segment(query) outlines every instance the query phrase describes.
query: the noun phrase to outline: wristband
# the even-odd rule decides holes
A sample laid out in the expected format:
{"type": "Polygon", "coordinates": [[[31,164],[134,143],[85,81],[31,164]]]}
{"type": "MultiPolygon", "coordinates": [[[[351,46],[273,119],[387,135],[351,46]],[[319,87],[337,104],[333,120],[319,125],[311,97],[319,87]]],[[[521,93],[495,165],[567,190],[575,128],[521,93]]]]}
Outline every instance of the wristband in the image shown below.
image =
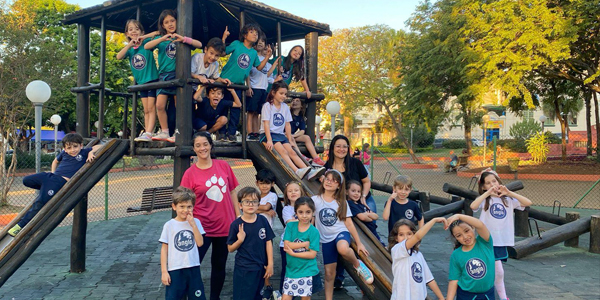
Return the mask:
{"type": "Polygon", "coordinates": [[[183,43],[188,44],[190,44],[191,46],[193,39],[189,37],[184,37],[183,39],[183,43]]]}

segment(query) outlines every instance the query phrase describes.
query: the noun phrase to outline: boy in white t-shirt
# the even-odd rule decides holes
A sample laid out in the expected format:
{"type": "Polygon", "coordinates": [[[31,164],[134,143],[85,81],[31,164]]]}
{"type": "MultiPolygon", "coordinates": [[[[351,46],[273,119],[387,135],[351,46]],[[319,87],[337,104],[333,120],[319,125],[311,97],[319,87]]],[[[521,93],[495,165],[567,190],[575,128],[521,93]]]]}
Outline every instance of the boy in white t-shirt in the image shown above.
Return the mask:
{"type": "Polygon", "coordinates": [[[174,190],[172,198],[173,198],[172,207],[176,213],[176,217],[165,223],[161,236],[159,240],[162,244],[161,249],[161,281],[166,287],[166,299],[180,299],[187,294],[187,299],[200,299],[205,300],[204,287],[201,276],[198,248],[203,245],[203,235],[205,232],[199,220],[193,217],[193,209],[195,200],[195,196],[194,192],[184,186],[179,186],[174,190]]]}
{"type": "Polygon", "coordinates": [[[278,198],[277,194],[273,192],[273,187],[275,183],[276,178],[272,171],[266,169],[262,169],[257,173],[256,178],[256,183],[261,195],[260,203],[257,212],[264,216],[268,221],[272,229],[273,227],[273,219],[277,214],[275,211],[277,204],[278,198]]]}
{"type": "Polygon", "coordinates": [[[197,53],[192,56],[191,61],[191,76],[196,79],[205,84],[208,83],[220,82],[228,85],[232,82],[228,79],[220,78],[219,63],[218,61],[220,57],[224,56],[225,52],[225,45],[220,38],[211,38],[205,47],[203,53],[197,53]]]}

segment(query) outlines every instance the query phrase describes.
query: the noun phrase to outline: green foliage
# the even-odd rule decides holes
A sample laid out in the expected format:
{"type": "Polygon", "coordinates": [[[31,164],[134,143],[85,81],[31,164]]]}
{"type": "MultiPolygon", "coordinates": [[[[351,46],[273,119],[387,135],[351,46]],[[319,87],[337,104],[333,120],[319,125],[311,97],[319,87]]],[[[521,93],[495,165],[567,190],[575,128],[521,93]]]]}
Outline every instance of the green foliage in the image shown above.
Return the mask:
{"type": "MultiPolygon", "coordinates": [[[[389,146],[378,147],[376,148],[380,151],[385,154],[385,153],[406,154],[408,153],[408,149],[404,148],[398,148],[394,147],[387,145],[389,146]]],[[[433,150],[433,147],[425,147],[421,148],[415,148],[412,150],[416,153],[420,153],[429,151],[433,150]]]]}
{"type": "MultiPolygon", "coordinates": [[[[17,151],[17,163],[16,168],[17,170],[21,169],[35,169],[35,152],[30,153],[26,152],[17,151]]],[[[54,159],[55,158],[54,154],[43,154],[42,152],[41,159],[41,163],[42,167],[49,167],[54,159]]],[[[9,167],[12,159],[12,154],[7,156],[5,163],[7,168],[9,167]]]]}
{"type": "Polygon", "coordinates": [[[548,144],[560,144],[562,143],[562,139],[560,137],[549,131],[547,131],[543,134],[545,134],[546,138],[548,144]]]}
{"type": "MultiPolygon", "coordinates": [[[[413,148],[424,148],[432,146],[435,138],[435,132],[431,131],[431,132],[424,126],[418,126],[413,129],[413,148]]],[[[406,147],[399,137],[395,137],[389,142],[388,146],[395,148],[401,148],[405,149],[406,147]]],[[[410,145],[411,128],[408,126],[403,126],[403,134],[408,140],[410,145]]]]}
{"type": "Polygon", "coordinates": [[[524,139],[503,139],[497,141],[497,145],[514,152],[523,153],[527,153],[527,147],[524,139]]]}
{"type": "Polygon", "coordinates": [[[548,141],[547,143],[546,135],[541,133],[537,133],[532,137],[526,140],[527,150],[532,156],[532,160],[536,163],[541,163],[546,161],[549,150],[548,141]]]}
{"type": "Polygon", "coordinates": [[[542,130],[541,125],[533,119],[525,119],[512,125],[509,130],[510,135],[514,138],[518,140],[526,140],[535,134],[542,130]]]}
{"type": "Polygon", "coordinates": [[[442,146],[443,148],[452,149],[466,148],[467,146],[467,144],[465,140],[463,139],[447,139],[449,140],[445,140],[442,142],[442,146]]]}

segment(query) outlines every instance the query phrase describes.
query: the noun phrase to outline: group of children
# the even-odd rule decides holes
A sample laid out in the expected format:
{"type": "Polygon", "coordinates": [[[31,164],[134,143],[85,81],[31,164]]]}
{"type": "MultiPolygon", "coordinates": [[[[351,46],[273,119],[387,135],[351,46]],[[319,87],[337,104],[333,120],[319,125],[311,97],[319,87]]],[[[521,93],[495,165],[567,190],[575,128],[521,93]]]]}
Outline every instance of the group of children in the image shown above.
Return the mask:
{"type": "MultiPolygon", "coordinates": [[[[265,103],[269,100],[272,104],[272,91],[284,87],[286,91],[293,78],[301,83],[309,99],[311,94],[304,76],[304,49],[300,46],[293,47],[287,56],[272,58],[272,47],[267,45],[266,36],[257,24],[247,24],[240,31],[239,39],[226,46],[226,40],[230,34],[226,26],[222,38],[211,38],[205,46],[202,53],[195,53],[192,58],[191,69],[192,77],[200,81],[202,87],[194,86],[195,92],[190,101],[194,101],[193,126],[196,131],[207,131],[216,136],[216,140],[237,142],[236,133],[240,121],[242,90],[226,89],[209,85],[216,82],[228,85],[248,85],[246,105],[248,139],[259,139],[264,130],[263,123],[274,116],[265,117],[265,103]],[[230,58],[220,71],[219,58],[229,54],[230,58]],[[277,82],[284,83],[278,85],[273,90],[272,85],[277,82]]],[[[176,53],[176,43],[185,43],[195,48],[202,48],[202,42],[177,34],[175,10],[165,10],[159,15],[158,30],[145,35],[143,26],[138,20],[128,20],[124,31],[129,42],[117,55],[117,59],[129,58],[132,71],[136,84],[142,84],[175,79],[176,53]],[[158,48],[158,68],[152,52],[158,48]]],[[[176,137],[170,135],[166,106],[169,96],[175,96],[175,87],[140,92],[144,111],[144,130],[135,140],[139,142],[158,140],[174,142],[176,137]],[[159,121],[160,130],[153,134],[157,116],[159,121]]],[[[323,165],[312,144],[303,134],[297,134],[297,130],[305,130],[296,128],[294,139],[289,141],[295,146],[295,140],[305,142],[315,164],[323,165]]],[[[296,117],[304,118],[298,110],[296,117]]],[[[282,120],[276,119],[274,123],[278,124],[282,120]]],[[[279,117],[284,114],[279,114],[274,117],[279,117]]]]}
{"type": "MultiPolygon", "coordinates": [[[[480,196],[470,205],[473,210],[482,209],[480,220],[466,215],[457,214],[447,218],[435,218],[426,223],[417,204],[408,198],[413,182],[406,176],[398,176],[394,183],[393,193],[386,203],[383,216],[389,223],[388,248],[393,260],[393,277],[392,299],[426,299],[428,286],[439,299],[494,299],[496,291],[501,299],[508,299],[504,286],[502,263],[508,258],[506,247],[514,245],[513,209],[523,209],[532,204],[530,200],[507,189],[493,170],[481,174],[479,182],[480,196]],[[449,284],[446,298],[441,292],[419,248],[420,242],[435,223],[442,223],[451,234],[455,247],[450,259],[449,284]]],[[[325,299],[333,299],[333,283],[339,256],[354,267],[357,274],[369,285],[373,282],[373,274],[349,247],[353,239],[357,250],[369,256],[357,233],[351,218],[358,217],[379,238],[374,221],[379,217],[360,202],[361,188],[359,182],[345,182],[342,174],[332,168],[325,172],[318,195],[308,198],[300,181],[291,181],[283,190],[283,208],[280,215],[285,228],[279,245],[282,265],[279,291],[274,291],[275,298],[288,299],[299,297],[306,299],[321,288],[321,279],[317,265],[317,252],[322,252],[325,275],[324,281],[325,299]]],[[[270,170],[260,170],[256,177],[257,187],[244,187],[238,193],[239,205],[242,215],[231,224],[227,244],[230,252],[236,251],[233,281],[233,299],[262,299],[267,291],[273,291],[268,279],[273,275],[273,220],[276,216],[277,196],[274,192],[275,177],[270,170]]],[[[174,289],[178,289],[180,295],[202,295],[202,283],[191,285],[183,279],[175,288],[173,278],[183,276],[171,272],[171,247],[169,243],[181,243],[181,234],[171,233],[171,239],[162,240],[163,283],[168,284],[167,295],[174,289]]],[[[191,210],[179,209],[174,197],[173,209],[177,211],[177,224],[189,225],[187,240],[202,243],[201,225],[191,221],[191,210]],[[179,217],[181,211],[188,213],[179,217]]],[[[199,276],[193,280],[201,281],[199,276]]]]}

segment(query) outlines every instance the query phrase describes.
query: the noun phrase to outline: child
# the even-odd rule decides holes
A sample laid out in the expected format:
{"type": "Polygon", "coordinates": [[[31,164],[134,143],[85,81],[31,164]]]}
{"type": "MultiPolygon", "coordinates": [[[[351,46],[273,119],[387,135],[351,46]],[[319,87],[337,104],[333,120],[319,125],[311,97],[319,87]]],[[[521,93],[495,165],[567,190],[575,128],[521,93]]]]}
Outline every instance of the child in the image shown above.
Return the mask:
{"type": "Polygon", "coordinates": [[[409,176],[400,175],[394,180],[393,192],[386,203],[383,214],[383,219],[388,220],[388,232],[391,232],[395,223],[401,219],[407,219],[418,225],[420,229],[424,224],[424,220],[420,209],[417,203],[407,198],[412,189],[412,180],[409,176]]]}
{"type": "Polygon", "coordinates": [[[240,300],[261,300],[260,292],[264,284],[265,278],[270,278],[273,273],[273,254],[272,241],[274,234],[266,219],[261,215],[255,214],[259,204],[260,193],[254,187],[244,187],[238,193],[238,199],[240,199],[240,208],[243,212],[242,216],[232,222],[227,241],[229,253],[237,250],[235,260],[235,264],[233,278],[233,299],[240,300]]]}
{"type": "Polygon", "coordinates": [[[197,79],[204,84],[209,83],[220,82],[228,85],[232,83],[227,79],[220,78],[219,65],[218,59],[223,56],[225,52],[225,46],[221,39],[215,37],[210,39],[205,47],[203,52],[194,54],[191,59],[191,77],[197,79]]]}
{"type": "MultiPolygon", "coordinates": [[[[281,212],[284,228],[288,222],[297,220],[294,207],[296,201],[301,197],[305,197],[306,195],[305,191],[301,187],[300,182],[296,181],[290,181],[286,186],[283,192],[284,200],[284,206],[281,212]]],[[[280,248],[280,252],[282,260],[281,278],[280,285],[280,292],[283,292],[283,284],[285,276],[286,262],[286,254],[284,250],[284,238],[285,230],[281,236],[280,248]]]]}
{"type": "Polygon", "coordinates": [[[315,211],[315,206],[313,200],[307,197],[301,197],[295,203],[294,208],[298,221],[292,221],[287,224],[284,236],[284,249],[287,254],[286,274],[283,286],[283,300],[291,300],[295,296],[302,297],[303,300],[309,300],[312,293],[313,277],[319,273],[316,257],[319,247],[319,243],[320,237],[319,232],[311,223],[312,218],[315,211]]]}
{"type": "Polygon", "coordinates": [[[302,101],[298,98],[293,98],[291,105],[291,112],[292,116],[291,129],[293,139],[290,141],[293,147],[294,147],[300,152],[296,142],[304,142],[305,146],[312,158],[312,164],[316,166],[322,166],[326,163],[320,158],[316,152],[315,148],[309,136],[305,134],[306,124],[304,117],[302,101]]]}
{"type": "MultiPolygon", "coordinates": [[[[302,46],[296,45],[289,51],[288,56],[281,56],[281,65],[276,73],[277,78],[276,81],[280,78],[288,85],[290,84],[293,77],[296,81],[300,81],[306,93],[308,99],[312,96],[306,80],[304,76],[304,50],[302,46]]],[[[274,61],[275,59],[271,60],[274,61]]]]}
{"type": "Polygon", "coordinates": [[[267,97],[267,101],[262,108],[261,115],[262,125],[261,123],[259,142],[266,142],[266,148],[269,150],[275,149],[292,170],[302,179],[308,174],[308,179],[311,180],[320,176],[326,170],[322,167],[313,169],[305,164],[292,147],[289,141],[292,139],[290,123],[292,119],[289,107],[284,102],[287,92],[287,84],[281,80],[273,84],[272,88],[267,97]]]}
{"type": "Polygon", "coordinates": [[[166,287],[166,299],[178,300],[187,295],[187,299],[206,299],[201,275],[198,248],[203,245],[203,235],[205,232],[199,220],[193,217],[193,208],[196,197],[193,191],[183,186],[179,186],[173,191],[172,200],[172,208],[176,213],[176,217],[165,223],[159,242],[162,242],[161,251],[161,278],[162,282],[166,287]]]}
{"type": "Polygon", "coordinates": [[[370,143],[364,143],[362,147],[363,151],[360,154],[360,159],[368,173],[370,176],[370,169],[369,171],[371,157],[369,154],[370,143]]]}
{"type": "Polygon", "coordinates": [[[392,269],[394,274],[391,300],[397,300],[404,299],[408,300],[415,299],[427,299],[427,285],[431,289],[440,300],[444,300],[444,297],[435,280],[422,254],[419,250],[420,242],[435,223],[442,223],[446,226],[446,219],[442,217],[438,217],[431,220],[418,230],[413,222],[403,219],[396,222],[389,236],[390,250],[393,261],[392,269]]]}
{"type": "Polygon", "coordinates": [[[360,202],[361,197],[362,193],[362,186],[358,181],[354,180],[349,180],[347,184],[347,200],[352,216],[357,218],[362,221],[365,225],[374,235],[382,244],[385,248],[385,244],[380,237],[377,232],[377,225],[374,221],[378,219],[378,215],[370,210],[369,208],[360,202]]]}
{"type": "MultiPolygon", "coordinates": [[[[174,10],[167,9],[162,11],[159,16],[158,25],[159,32],[161,36],[157,37],[145,44],[144,48],[148,50],[153,50],[158,48],[158,61],[159,67],[158,71],[160,81],[169,81],[175,79],[176,57],[176,42],[182,42],[188,44],[196,48],[202,48],[201,42],[188,37],[184,37],[176,33],[177,14],[174,10]]],[[[175,88],[164,88],[159,90],[158,88],[156,106],[161,131],[151,139],[155,140],[173,142],[175,141],[175,136],[169,136],[168,119],[166,111],[167,102],[169,95],[175,95],[175,88]]]]}
{"type": "MultiPolygon", "coordinates": [[[[246,103],[248,139],[257,141],[259,134],[260,123],[259,116],[262,107],[265,102],[267,95],[267,86],[274,81],[272,74],[277,65],[278,61],[277,59],[273,64],[267,62],[267,63],[263,69],[259,71],[256,67],[252,67],[249,76],[245,81],[249,88],[246,92],[246,96],[249,97],[246,103]]],[[[268,54],[268,47],[266,47],[266,35],[261,31],[257,42],[254,47],[258,54],[258,57],[261,62],[269,58],[264,56],[268,54]]]]}
{"type": "Polygon", "coordinates": [[[450,258],[449,277],[449,282],[447,295],[447,299],[465,300],[474,300],[495,299],[494,291],[495,261],[493,245],[493,239],[484,223],[477,219],[469,216],[456,214],[446,220],[455,245],[455,249],[450,258]],[[478,236],[476,236],[474,229],[477,230],[478,236]]]}
{"type": "MultiPolygon", "coordinates": [[[[144,49],[145,44],[149,41],[148,38],[158,35],[157,31],[144,36],[144,28],[141,22],[131,19],[126,22],[125,33],[129,43],[115,56],[119,60],[129,57],[131,70],[136,84],[143,84],[158,81],[158,73],[156,67],[156,63],[152,51],[144,49]]],[[[144,111],[144,131],[133,141],[142,142],[148,142],[152,140],[152,133],[155,127],[156,115],[155,100],[156,102],[156,90],[148,90],[146,91],[140,91],[140,95],[144,111]]]]}
{"type": "Polygon", "coordinates": [[[272,229],[273,225],[273,218],[277,215],[275,209],[277,205],[278,197],[274,191],[274,187],[276,178],[272,171],[268,169],[262,169],[257,173],[256,178],[256,184],[261,194],[260,197],[260,203],[257,212],[264,216],[267,219],[272,229]]]}
{"type": "Polygon", "coordinates": [[[230,107],[241,107],[241,103],[234,89],[228,89],[228,91],[233,97],[233,101],[223,100],[223,88],[213,86],[209,87],[208,97],[203,99],[202,95],[206,88],[203,84],[194,94],[194,98],[197,102],[194,111],[193,128],[198,131],[202,131],[206,130],[210,133],[215,133],[227,124],[227,109],[230,107]]]}
{"type": "MultiPolygon", "coordinates": [[[[226,47],[226,54],[232,54],[223,69],[221,75],[222,77],[230,80],[234,84],[244,85],[253,66],[261,72],[268,62],[266,59],[261,62],[256,51],[253,46],[257,41],[261,30],[257,24],[246,24],[240,31],[240,35],[239,40],[234,41],[226,47]]],[[[235,135],[240,119],[240,108],[231,108],[230,113],[227,130],[220,130],[229,141],[236,141],[235,135]]],[[[230,34],[226,26],[222,40],[225,44],[226,39],[230,34]]],[[[267,50],[266,57],[270,57],[272,53],[270,46],[267,50]]],[[[238,96],[241,100],[242,96],[241,91],[237,90],[238,96]]]]}
{"type": "Polygon", "coordinates": [[[325,269],[325,296],[327,300],[333,299],[334,278],[336,274],[338,255],[340,255],[353,266],[358,274],[367,284],[371,284],[374,279],[372,273],[361,260],[357,259],[353,251],[350,247],[352,237],[356,243],[358,251],[363,253],[369,255],[361,241],[354,225],[351,219],[351,213],[347,203],[343,186],[343,177],[341,173],[333,168],[325,172],[324,179],[319,190],[319,194],[312,197],[315,204],[315,219],[316,226],[320,233],[321,237],[322,250],[325,269]]]}
{"type": "Polygon", "coordinates": [[[524,210],[527,207],[533,204],[528,198],[508,190],[502,183],[500,179],[494,171],[484,171],[481,175],[478,182],[480,196],[473,201],[470,206],[474,211],[484,208],[480,215],[480,219],[487,227],[493,239],[495,260],[495,281],[494,285],[500,299],[507,299],[504,281],[504,272],[502,262],[506,262],[508,258],[507,246],[514,246],[514,209],[524,210]]]}
{"type": "Polygon", "coordinates": [[[23,185],[40,191],[29,210],[25,214],[18,223],[8,230],[8,234],[14,237],[21,231],[42,208],[70,179],[86,162],[91,162],[95,157],[95,153],[102,145],[97,145],[90,148],[83,148],[83,140],[82,136],[76,133],[70,133],[65,135],[62,141],[63,149],[54,160],[51,167],[51,172],[45,172],[29,175],[23,178],[23,185]]]}

